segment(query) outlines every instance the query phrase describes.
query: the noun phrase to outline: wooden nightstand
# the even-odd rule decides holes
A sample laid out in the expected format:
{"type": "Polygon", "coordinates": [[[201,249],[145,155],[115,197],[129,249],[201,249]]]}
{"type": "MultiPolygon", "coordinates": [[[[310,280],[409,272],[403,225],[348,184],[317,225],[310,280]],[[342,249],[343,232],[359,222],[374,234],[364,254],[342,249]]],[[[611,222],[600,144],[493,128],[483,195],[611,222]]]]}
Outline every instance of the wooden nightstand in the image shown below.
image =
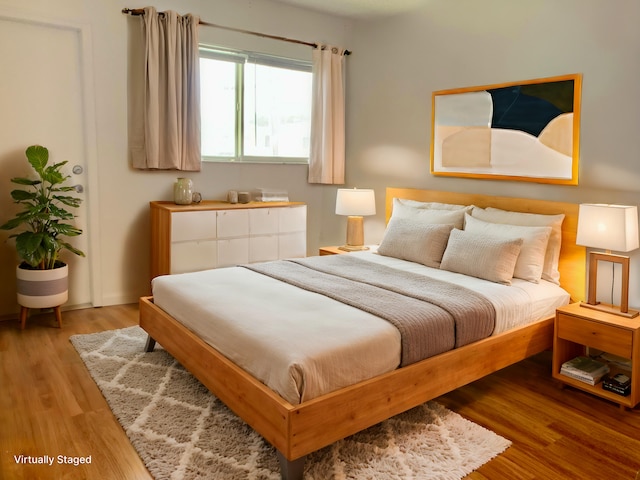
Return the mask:
{"type": "MultiPolygon", "coordinates": [[[[576,303],[557,309],[555,323],[553,345],[553,377],[565,384],[591,393],[619,404],[621,408],[634,408],[640,401],[640,318],[629,319],[619,316],[582,307],[576,303]],[[566,361],[586,353],[586,347],[590,347],[631,361],[631,374],[624,372],[631,377],[631,393],[626,396],[621,396],[603,389],[601,383],[594,386],[588,384],[560,374],[561,365],[566,361]]],[[[612,372],[616,367],[612,366],[612,372]]]]}
{"type": "Polygon", "coordinates": [[[326,247],[321,247],[319,250],[319,256],[328,255],[343,254],[348,253],[350,253],[344,250],[340,250],[338,246],[324,246],[326,247]]]}

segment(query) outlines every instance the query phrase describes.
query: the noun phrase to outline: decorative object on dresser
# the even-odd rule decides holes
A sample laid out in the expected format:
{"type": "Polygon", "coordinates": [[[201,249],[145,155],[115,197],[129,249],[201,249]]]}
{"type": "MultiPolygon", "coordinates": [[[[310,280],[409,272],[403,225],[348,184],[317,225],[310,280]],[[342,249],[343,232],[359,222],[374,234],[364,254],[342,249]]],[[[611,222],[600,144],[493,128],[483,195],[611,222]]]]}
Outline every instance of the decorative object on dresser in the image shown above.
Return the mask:
{"type": "Polygon", "coordinates": [[[306,205],[299,202],[254,202],[246,204],[209,201],[203,201],[199,204],[179,206],[171,202],[152,201],[150,205],[151,217],[151,278],[164,274],[183,273],[239,264],[272,260],[288,257],[306,257],[306,205]]]}
{"type": "Polygon", "coordinates": [[[191,179],[182,177],[179,177],[174,184],[174,202],[178,205],[188,205],[192,203],[193,199],[193,183],[191,179]]]}
{"type": "Polygon", "coordinates": [[[67,161],[48,165],[49,153],[47,148],[35,144],[27,148],[25,153],[28,161],[37,175],[37,179],[23,178],[12,178],[11,182],[27,188],[12,190],[11,195],[15,203],[26,207],[12,219],[0,226],[4,230],[11,230],[20,227],[25,227],[24,231],[9,236],[16,239],[16,249],[21,261],[16,270],[17,278],[17,300],[21,307],[20,320],[22,329],[24,329],[29,308],[53,308],[58,326],[62,326],[60,306],[68,300],[68,266],[58,258],[62,250],[67,250],[77,255],[85,257],[84,253],[63,240],[64,236],[79,236],[83,231],[67,222],[76,217],[64,207],[78,208],[83,199],[67,195],[68,192],[77,192],[76,187],[63,185],[70,176],[66,175],[61,171],[67,161]]]}
{"type": "Polygon", "coordinates": [[[621,409],[634,408],[640,401],[640,333],[640,317],[629,318],[598,310],[583,308],[578,302],[557,309],[554,330],[552,372],[553,378],[565,384],[619,404],[621,409]],[[594,386],[587,381],[577,379],[565,374],[562,370],[563,363],[580,356],[586,356],[591,349],[603,352],[596,357],[600,363],[606,363],[612,377],[621,372],[630,378],[630,393],[625,396],[612,391],[596,380],[594,386]]]}
{"type": "Polygon", "coordinates": [[[336,200],[336,214],[348,216],[346,244],[338,248],[347,251],[356,251],[369,249],[364,244],[363,216],[375,215],[376,211],[375,206],[375,195],[373,190],[369,189],[355,189],[338,189],[336,200]]]}
{"type": "Polygon", "coordinates": [[[584,246],[605,249],[606,253],[598,252],[590,252],[589,259],[589,284],[587,302],[583,302],[582,306],[632,318],[638,315],[638,311],[629,309],[628,301],[629,293],[629,256],[611,254],[611,251],[628,252],[639,248],[638,225],[638,214],[636,206],[629,206],[602,204],[581,204],[579,211],[579,218],[576,244],[584,246]],[[621,298],[619,306],[605,305],[598,302],[596,297],[597,275],[597,266],[599,261],[604,261],[621,264],[622,270],[621,298]]]}

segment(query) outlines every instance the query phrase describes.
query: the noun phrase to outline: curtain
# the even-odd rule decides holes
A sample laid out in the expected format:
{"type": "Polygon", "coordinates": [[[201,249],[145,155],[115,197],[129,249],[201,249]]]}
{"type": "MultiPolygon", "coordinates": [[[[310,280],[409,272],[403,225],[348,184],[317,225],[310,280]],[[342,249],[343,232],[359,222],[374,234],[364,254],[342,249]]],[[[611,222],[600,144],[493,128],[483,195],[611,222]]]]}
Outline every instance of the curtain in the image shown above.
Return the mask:
{"type": "Polygon", "coordinates": [[[191,15],[180,16],[172,11],[158,13],[153,7],[145,7],[141,22],[144,53],[139,55],[145,67],[133,69],[143,77],[137,83],[136,91],[131,102],[131,123],[129,140],[133,166],[139,169],[151,169],[199,171],[201,167],[199,69],[198,34],[199,17],[191,15]]]}
{"type": "Polygon", "coordinates": [[[344,50],[326,45],[319,45],[313,51],[313,81],[311,131],[311,141],[308,182],[326,184],[344,184],[345,164],[345,93],[344,50]]]}

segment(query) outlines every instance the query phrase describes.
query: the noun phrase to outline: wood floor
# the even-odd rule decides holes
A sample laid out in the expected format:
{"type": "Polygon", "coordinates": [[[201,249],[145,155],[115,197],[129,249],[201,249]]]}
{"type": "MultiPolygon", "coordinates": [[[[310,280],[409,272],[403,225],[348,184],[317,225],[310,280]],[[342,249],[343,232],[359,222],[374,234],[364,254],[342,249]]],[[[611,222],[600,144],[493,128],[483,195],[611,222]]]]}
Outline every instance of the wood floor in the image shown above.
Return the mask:
{"type": "MultiPolygon", "coordinates": [[[[53,313],[29,317],[25,331],[20,331],[18,321],[0,321],[0,479],[69,479],[134,480],[151,478],[68,339],[71,334],[93,332],[126,327],[137,323],[137,305],[126,305],[64,312],[62,329],[57,329],[53,313]],[[20,455],[35,457],[51,456],[55,460],[52,466],[21,464],[16,461],[20,455]],[[91,457],[91,464],[57,464],[59,454],[69,457],[91,457]]],[[[621,411],[618,406],[572,389],[560,389],[550,377],[551,355],[546,352],[436,399],[441,403],[465,417],[512,440],[513,446],[466,478],[475,480],[582,479],[633,480],[640,469],[640,409],[621,411]]]]}

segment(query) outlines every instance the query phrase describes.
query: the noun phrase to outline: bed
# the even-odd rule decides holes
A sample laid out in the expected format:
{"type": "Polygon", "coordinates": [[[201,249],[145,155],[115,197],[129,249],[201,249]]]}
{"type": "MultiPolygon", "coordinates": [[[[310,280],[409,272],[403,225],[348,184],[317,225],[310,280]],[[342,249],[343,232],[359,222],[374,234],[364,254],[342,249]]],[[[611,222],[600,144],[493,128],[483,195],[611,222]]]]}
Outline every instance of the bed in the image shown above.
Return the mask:
{"type": "MultiPolygon", "coordinates": [[[[224,345],[213,348],[214,342],[192,325],[188,327],[155,303],[153,296],[140,299],[140,326],[149,334],[148,351],[157,341],[221,400],[277,449],[284,479],[301,478],[305,455],[413,407],[551,347],[553,328],[553,308],[548,306],[542,318],[528,320],[520,325],[506,325],[493,335],[397,368],[397,352],[391,352],[387,363],[360,380],[352,380],[346,385],[330,386],[325,390],[318,389],[293,397],[267,381],[256,379],[263,374],[249,374],[246,365],[239,366],[224,349],[224,345]]],[[[578,205],[525,199],[421,190],[387,188],[387,220],[391,219],[395,198],[410,202],[433,202],[547,215],[564,215],[557,266],[561,286],[567,295],[566,301],[577,301],[583,298],[585,270],[585,249],[575,245],[578,205]]],[[[247,285],[244,279],[256,274],[242,267],[234,267],[227,272],[238,276],[237,283],[247,285]]],[[[259,295],[265,303],[277,280],[268,278],[269,287],[259,295]]],[[[199,302],[195,299],[195,304],[186,316],[198,319],[199,302]]],[[[380,324],[380,341],[395,334],[380,324]]],[[[354,309],[330,304],[336,300],[324,299],[328,308],[354,309]]],[[[185,285],[185,295],[178,293],[176,297],[186,296],[193,286],[185,285]]],[[[273,315],[279,315],[281,307],[273,307],[273,315]]],[[[297,287],[287,284],[284,289],[289,292],[297,287]]],[[[244,295],[252,296],[251,289],[247,286],[244,295]]],[[[506,312],[502,322],[512,316],[506,312]]],[[[247,313],[241,310],[230,315],[247,313]]],[[[365,355],[366,348],[357,355],[365,355]]],[[[178,309],[173,314],[180,318],[178,309]]]]}

